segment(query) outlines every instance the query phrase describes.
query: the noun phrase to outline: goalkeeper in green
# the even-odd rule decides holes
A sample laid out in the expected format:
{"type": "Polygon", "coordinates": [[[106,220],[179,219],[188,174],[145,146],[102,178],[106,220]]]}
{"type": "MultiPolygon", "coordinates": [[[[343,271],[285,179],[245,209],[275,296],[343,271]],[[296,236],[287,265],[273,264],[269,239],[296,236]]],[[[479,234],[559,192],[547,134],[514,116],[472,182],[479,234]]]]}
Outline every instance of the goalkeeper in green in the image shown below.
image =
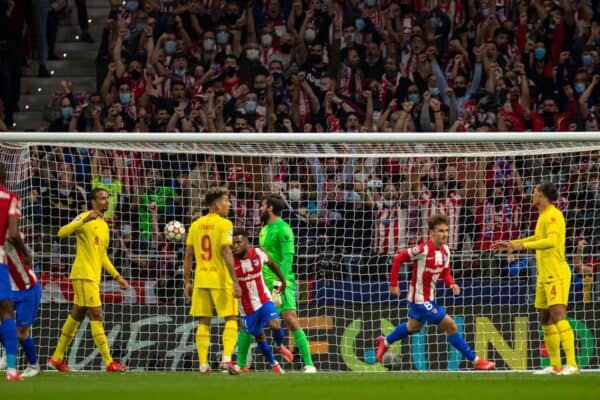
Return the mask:
{"type": "MultiPolygon", "coordinates": [[[[315,373],[316,369],[312,360],[309,343],[304,331],[300,328],[296,308],[296,280],[292,265],[295,252],[293,229],[279,216],[286,203],[278,194],[267,194],[262,200],[259,209],[260,218],[264,225],[259,234],[259,245],[280,268],[286,280],[286,289],[281,295],[279,305],[276,298],[273,299],[278,311],[288,328],[292,333],[294,340],[300,351],[305,365],[304,373],[315,373]]],[[[238,338],[238,351],[237,366],[246,367],[248,349],[254,338],[244,330],[240,330],[238,338]]],[[[263,268],[263,278],[271,293],[277,281],[277,277],[269,268],[263,268]]],[[[283,357],[288,361],[293,361],[293,354],[281,343],[276,343],[283,357]]]]}

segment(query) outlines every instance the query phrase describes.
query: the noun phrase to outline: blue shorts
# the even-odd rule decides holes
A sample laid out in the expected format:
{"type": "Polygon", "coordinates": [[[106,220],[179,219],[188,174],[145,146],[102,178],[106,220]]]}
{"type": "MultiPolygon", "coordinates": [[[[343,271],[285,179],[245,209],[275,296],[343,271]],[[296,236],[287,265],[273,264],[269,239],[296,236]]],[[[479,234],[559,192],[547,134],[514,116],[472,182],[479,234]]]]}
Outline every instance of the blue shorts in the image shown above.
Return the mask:
{"type": "Polygon", "coordinates": [[[36,285],[26,290],[17,291],[13,291],[12,296],[13,296],[14,308],[16,315],[16,323],[18,327],[29,327],[33,325],[36,319],[41,300],[42,292],[41,284],[38,282],[36,285]]]}
{"type": "Polygon", "coordinates": [[[414,304],[408,301],[408,307],[409,311],[408,318],[416,320],[422,323],[429,323],[437,325],[443,320],[446,315],[446,312],[444,308],[433,301],[432,301],[421,304],[414,304]]]}
{"type": "Polygon", "coordinates": [[[247,332],[256,337],[261,335],[268,322],[274,319],[278,319],[280,317],[273,303],[270,301],[263,304],[260,309],[253,313],[245,316],[241,318],[243,327],[247,332]]]}
{"type": "Polygon", "coordinates": [[[12,300],[12,291],[10,277],[9,268],[7,264],[0,263],[0,301],[8,300],[12,300]]]}

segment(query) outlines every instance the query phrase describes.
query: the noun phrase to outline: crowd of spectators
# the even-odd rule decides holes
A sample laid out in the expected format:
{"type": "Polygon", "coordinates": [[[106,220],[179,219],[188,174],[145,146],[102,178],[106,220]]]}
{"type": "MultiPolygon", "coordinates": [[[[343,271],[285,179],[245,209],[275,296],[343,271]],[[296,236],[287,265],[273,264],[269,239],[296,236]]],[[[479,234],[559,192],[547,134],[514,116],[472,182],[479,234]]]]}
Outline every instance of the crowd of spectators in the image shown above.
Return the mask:
{"type": "MultiPolygon", "coordinates": [[[[97,92],[83,94],[67,80],[57,82],[57,89],[46,110],[48,131],[147,132],[334,132],[561,131],[596,130],[600,116],[600,3],[587,0],[238,0],[111,0],[97,58],[97,92]]],[[[68,149],[39,149],[39,182],[51,181],[47,189],[42,183],[34,197],[40,202],[70,202],[69,210],[81,201],[80,188],[103,185],[112,193],[111,213],[119,227],[123,247],[129,244],[152,250],[162,223],[172,217],[188,222],[202,210],[198,200],[207,187],[217,183],[231,186],[234,220],[255,235],[259,226],[257,194],[264,190],[284,192],[290,208],[288,215],[305,250],[327,243],[338,252],[389,254],[424,237],[423,218],[435,210],[444,211],[452,220],[450,244],[454,250],[470,249],[486,255],[493,240],[515,237],[531,230],[534,218],[528,204],[532,184],[541,177],[550,177],[560,184],[572,238],[586,236],[593,247],[598,208],[598,155],[468,159],[347,159],[261,158],[252,169],[223,157],[146,154],[68,149]],[[56,163],[49,174],[44,163],[56,163]]],[[[497,260],[490,254],[486,269],[497,269],[497,260]]],[[[55,211],[52,218],[69,218],[66,212],[55,211]]],[[[12,18],[6,10],[0,18],[12,18]]]]}

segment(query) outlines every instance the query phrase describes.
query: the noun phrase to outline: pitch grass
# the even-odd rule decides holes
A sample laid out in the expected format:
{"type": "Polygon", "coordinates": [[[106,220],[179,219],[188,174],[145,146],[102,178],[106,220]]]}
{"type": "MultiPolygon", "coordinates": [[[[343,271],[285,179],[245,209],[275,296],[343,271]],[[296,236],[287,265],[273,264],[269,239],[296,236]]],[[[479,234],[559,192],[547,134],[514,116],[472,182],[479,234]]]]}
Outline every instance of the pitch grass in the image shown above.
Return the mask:
{"type": "Polygon", "coordinates": [[[491,400],[495,399],[508,400],[559,400],[563,399],[600,400],[600,373],[586,373],[576,376],[534,376],[528,373],[469,373],[457,374],[423,373],[375,373],[369,374],[347,373],[320,373],[313,375],[291,373],[281,376],[270,373],[254,373],[238,376],[214,373],[209,377],[190,372],[155,373],[151,372],[132,372],[121,374],[91,373],[77,373],[61,374],[48,372],[24,382],[0,382],[0,397],[11,400],[40,399],[115,400],[119,399],[136,400],[224,400],[228,399],[245,400],[285,400],[304,399],[308,400],[329,399],[354,400],[416,399],[423,398],[445,400],[491,400]]]}

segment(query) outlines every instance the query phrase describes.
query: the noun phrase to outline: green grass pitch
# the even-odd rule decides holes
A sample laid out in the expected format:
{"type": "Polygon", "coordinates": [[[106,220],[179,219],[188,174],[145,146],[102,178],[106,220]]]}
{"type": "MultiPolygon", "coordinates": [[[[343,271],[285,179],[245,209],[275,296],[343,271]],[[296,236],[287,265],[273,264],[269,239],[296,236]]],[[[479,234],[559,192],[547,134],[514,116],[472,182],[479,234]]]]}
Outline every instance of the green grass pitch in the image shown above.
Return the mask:
{"type": "Polygon", "coordinates": [[[536,399],[553,400],[571,399],[584,400],[600,400],[600,373],[584,373],[580,375],[563,377],[555,376],[542,377],[524,373],[374,373],[370,374],[348,373],[320,373],[313,375],[290,373],[280,376],[269,373],[252,373],[235,377],[220,373],[205,376],[190,372],[132,372],[121,374],[91,373],[77,373],[61,374],[49,372],[23,382],[0,382],[1,397],[8,400],[39,399],[115,400],[119,399],[136,400],[181,400],[185,399],[218,400],[232,399],[243,400],[341,399],[346,400],[413,399],[466,400],[473,399],[532,400],[536,399]]]}

